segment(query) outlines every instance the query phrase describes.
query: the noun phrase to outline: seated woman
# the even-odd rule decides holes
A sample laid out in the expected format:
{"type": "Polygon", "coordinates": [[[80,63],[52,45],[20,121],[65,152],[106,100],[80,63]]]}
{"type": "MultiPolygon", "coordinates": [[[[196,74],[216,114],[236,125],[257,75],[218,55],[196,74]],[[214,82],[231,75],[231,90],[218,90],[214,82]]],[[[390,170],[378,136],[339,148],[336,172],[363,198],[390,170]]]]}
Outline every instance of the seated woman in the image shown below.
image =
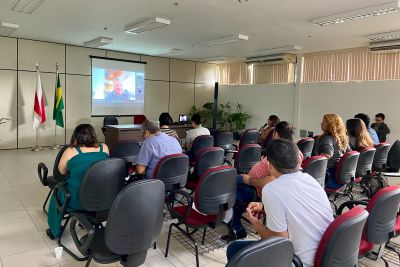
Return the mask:
{"type": "Polygon", "coordinates": [[[270,140],[272,140],[273,133],[276,126],[280,121],[279,117],[275,115],[271,115],[268,119],[266,124],[260,128],[259,132],[260,136],[260,140],[259,142],[262,147],[266,148],[270,140]]]}
{"type": "Polygon", "coordinates": [[[349,142],[344,123],[340,116],[336,114],[325,114],[321,123],[321,129],[323,132],[316,141],[313,151],[313,155],[323,155],[327,157],[328,161],[327,170],[325,178],[325,187],[330,188],[336,189],[341,187],[341,185],[336,183],[335,175],[335,171],[338,163],[341,157],[347,152],[351,150],[348,144],[349,142]]]}
{"type": "Polygon", "coordinates": [[[356,118],[354,119],[350,119],[346,121],[347,135],[348,133],[349,139],[349,144],[351,149],[354,150],[359,151],[366,147],[373,146],[374,144],[372,139],[368,132],[364,122],[361,120],[356,118]]]}
{"type": "MultiPolygon", "coordinates": [[[[80,210],[79,197],[79,192],[82,180],[86,172],[93,163],[109,158],[109,151],[107,146],[98,142],[94,128],[89,124],[81,124],[75,128],[70,141],[70,147],[66,149],[62,156],[58,166],[59,170],[62,174],[67,174],[64,184],[71,194],[71,199],[68,208],[70,210],[80,210]]],[[[50,200],[48,215],[48,221],[49,229],[46,230],[46,234],[52,239],[59,237],[61,230],[62,215],[58,210],[56,206],[54,196],[52,196],[50,200]]],[[[60,197],[62,200],[62,195],[60,197]]]]}
{"type": "Polygon", "coordinates": [[[169,113],[165,112],[164,112],[160,114],[159,119],[159,123],[161,132],[163,132],[168,135],[174,137],[179,141],[179,138],[175,130],[169,128],[173,124],[173,122],[172,118],[169,113]]]}

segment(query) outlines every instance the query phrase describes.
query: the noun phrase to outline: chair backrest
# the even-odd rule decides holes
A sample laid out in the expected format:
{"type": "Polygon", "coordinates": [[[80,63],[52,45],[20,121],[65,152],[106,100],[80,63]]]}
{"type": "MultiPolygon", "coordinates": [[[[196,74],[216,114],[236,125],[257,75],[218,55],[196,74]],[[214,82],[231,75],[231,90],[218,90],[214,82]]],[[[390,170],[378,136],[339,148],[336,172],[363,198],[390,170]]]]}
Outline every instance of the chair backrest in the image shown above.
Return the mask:
{"type": "Polygon", "coordinates": [[[65,179],[66,175],[61,174],[58,167],[60,161],[62,156],[65,151],[69,146],[67,145],[65,145],[61,147],[55,159],[53,167],[53,178],[58,181],[61,181],[65,179]]]}
{"type": "Polygon", "coordinates": [[[399,207],[400,201],[400,186],[390,186],[380,190],[375,194],[373,196],[369,202],[366,209],[370,214],[368,219],[364,230],[366,239],[370,242],[374,244],[379,245],[384,243],[388,241],[393,233],[399,207]]]}
{"type": "Polygon", "coordinates": [[[376,150],[374,147],[366,147],[359,151],[360,155],[358,161],[356,171],[356,177],[363,177],[367,175],[371,172],[373,163],[374,157],[376,150]]]}
{"type": "Polygon", "coordinates": [[[224,161],[224,150],[220,147],[208,147],[210,148],[205,148],[199,151],[199,152],[196,157],[197,160],[194,167],[194,171],[195,171],[197,176],[199,177],[206,171],[210,169],[218,167],[223,165],[224,161]]]}
{"type": "Polygon", "coordinates": [[[351,151],[346,153],[340,158],[340,159],[338,164],[336,168],[336,182],[343,185],[352,182],[356,178],[355,176],[357,164],[360,153],[356,151],[351,151]]]}
{"type": "Polygon", "coordinates": [[[257,267],[262,265],[259,263],[269,263],[265,266],[272,267],[292,267],[292,260],[294,252],[294,248],[292,242],[287,239],[279,237],[271,237],[269,238],[260,240],[248,245],[236,253],[229,261],[225,267],[257,267]]]}
{"type": "Polygon", "coordinates": [[[314,267],[329,267],[357,266],[358,258],[358,253],[363,229],[368,217],[368,212],[360,207],[354,207],[354,208],[343,214],[335,218],[335,220],[329,225],[321,239],[315,255],[314,262],[314,267]]]}
{"type": "Polygon", "coordinates": [[[387,162],[387,166],[392,169],[400,169],[400,140],[396,140],[391,147],[388,153],[387,162]]]}
{"type": "Polygon", "coordinates": [[[167,192],[175,189],[179,189],[185,186],[189,170],[189,159],[187,155],[183,154],[174,154],[163,157],[159,160],[154,170],[153,174],[153,178],[160,180],[164,183],[165,189],[167,192]]]}
{"type": "Polygon", "coordinates": [[[313,177],[317,182],[321,184],[322,187],[325,187],[325,179],[328,160],[325,156],[318,155],[320,156],[316,156],[310,157],[303,162],[303,173],[307,173],[313,177]]]}
{"type": "Polygon", "coordinates": [[[94,163],[86,172],[81,185],[79,195],[79,202],[83,210],[96,212],[109,210],[115,198],[124,186],[127,173],[125,162],[121,159],[115,158],[109,158],[104,160],[94,163]]]}
{"type": "Polygon", "coordinates": [[[193,142],[191,148],[192,155],[195,156],[199,153],[198,152],[204,148],[213,147],[214,145],[214,137],[210,135],[202,135],[197,137],[196,137],[193,142]]]}
{"type": "Polygon", "coordinates": [[[116,125],[120,124],[118,122],[118,120],[116,116],[105,116],[103,122],[103,127],[107,126],[108,125],[116,125]]]}
{"type": "Polygon", "coordinates": [[[154,244],[161,231],[163,222],[163,208],[165,193],[164,184],[158,180],[145,179],[130,184],[121,191],[115,199],[110,210],[105,231],[105,242],[107,246],[113,253],[121,255],[130,255],[139,253],[145,251],[154,244]]]}
{"type": "Polygon", "coordinates": [[[228,166],[223,166],[211,169],[210,169],[203,174],[196,186],[195,191],[195,200],[194,198],[195,205],[199,212],[208,215],[215,215],[220,213],[233,207],[236,199],[236,169],[228,166]]]}
{"type": "Polygon", "coordinates": [[[112,148],[110,153],[110,157],[113,157],[122,159],[126,162],[136,163],[138,154],[139,154],[140,148],[141,147],[139,142],[135,140],[124,140],[116,143],[112,148]]]}
{"type": "Polygon", "coordinates": [[[302,152],[304,159],[310,158],[312,153],[315,140],[312,138],[303,138],[305,139],[301,139],[297,144],[298,147],[301,152],[302,152]]]}
{"type": "Polygon", "coordinates": [[[381,143],[377,145],[375,145],[376,150],[373,162],[373,167],[372,165],[373,170],[378,170],[383,168],[386,166],[388,154],[390,148],[390,144],[385,142],[386,143],[381,143]]]}
{"type": "Polygon", "coordinates": [[[253,165],[260,161],[261,155],[261,148],[262,147],[257,144],[248,144],[239,148],[239,150],[235,158],[235,168],[237,169],[238,173],[248,173],[253,165]]]}
{"type": "Polygon", "coordinates": [[[133,122],[135,124],[143,124],[144,121],[146,121],[146,119],[145,115],[140,114],[138,115],[134,115],[133,122]]]}
{"type": "Polygon", "coordinates": [[[257,144],[257,143],[259,136],[259,131],[256,129],[246,129],[244,133],[242,135],[240,139],[239,146],[240,147],[249,144],[257,144]]]}
{"type": "Polygon", "coordinates": [[[219,132],[216,137],[215,144],[215,146],[221,147],[221,148],[226,150],[230,149],[233,143],[233,133],[231,132],[219,132]]]}

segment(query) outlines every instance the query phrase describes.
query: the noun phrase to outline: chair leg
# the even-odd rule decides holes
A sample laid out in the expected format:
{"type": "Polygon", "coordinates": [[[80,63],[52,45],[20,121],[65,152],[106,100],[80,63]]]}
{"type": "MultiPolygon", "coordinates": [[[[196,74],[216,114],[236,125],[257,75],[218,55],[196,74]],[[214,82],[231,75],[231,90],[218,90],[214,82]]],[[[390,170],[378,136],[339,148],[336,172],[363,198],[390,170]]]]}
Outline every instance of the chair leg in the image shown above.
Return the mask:
{"type": "Polygon", "coordinates": [[[202,245],[204,245],[206,234],[207,227],[205,227],[204,230],[202,238],[202,245]]]}
{"type": "Polygon", "coordinates": [[[92,256],[89,256],[86,263],[85,267],[89,267],[90,264],[92,260],[92,256]]]}
{"type": "Polygon", "coordinates": [[[157,244],[158,243],[154,242],[153,247],[154,250],[157,249],[157,244]]]}
{"type": "Polygon", "coordinates": [[[169,225],[169,230],[168,235],[166,248],[165,257],[168,257],[168,253],[169,249],[170,240],[172,229],[172,228],[174,225],[172,222],[170,226],[169,225]]]}
{"type": "Polygon", "coordinates": [[[48,194],[46,198],[42,208],[45,214],[47,215],[48,213],[46,209],[46,206],[49,199],[53,191],[53,189],[51,189],[48,194]]]}
{"type": "MultiPolygon", "coordinates": [[[[64,250],[71,256],[76,260],[79,261],[84,261],[88,259],[88,256],[80,257],[75,254],[62,243],[62,237],[68,224],[70,220],[70,216],[69,215],[66,219],[64,224],[61,230],[60,236],[58,238],[58,242],[59,246],[63,247],[64,250]]],[[[89,260],[86,266],[89,266],[90,262],[89,260]]]]}

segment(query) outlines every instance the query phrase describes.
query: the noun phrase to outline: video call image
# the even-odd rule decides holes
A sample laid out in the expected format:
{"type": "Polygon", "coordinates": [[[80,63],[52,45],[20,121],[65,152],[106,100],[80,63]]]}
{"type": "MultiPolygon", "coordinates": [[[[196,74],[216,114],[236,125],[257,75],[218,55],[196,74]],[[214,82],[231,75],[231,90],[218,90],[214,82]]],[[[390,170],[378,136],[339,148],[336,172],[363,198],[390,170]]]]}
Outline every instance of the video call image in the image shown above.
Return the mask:
{"type": "Polygon", "coordinates": [[[144,101],[144,73],[140,73],[120,70],[116,69],[93,68],[93,76],[92,80],[93,84],[93,100],[101,104],[100,102],[104,102],[104,104],[137,102],[144,101]]]}

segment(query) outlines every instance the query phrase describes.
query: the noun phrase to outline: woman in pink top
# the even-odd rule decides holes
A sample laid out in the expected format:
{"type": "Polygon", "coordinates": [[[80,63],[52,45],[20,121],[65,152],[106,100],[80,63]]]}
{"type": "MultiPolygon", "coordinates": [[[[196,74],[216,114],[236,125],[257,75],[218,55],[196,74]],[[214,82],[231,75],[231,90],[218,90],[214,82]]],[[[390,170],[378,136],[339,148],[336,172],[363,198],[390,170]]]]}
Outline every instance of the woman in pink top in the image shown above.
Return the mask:
{"type": "MultiPolygon", "coordinates": [[[[233,215],[232,219],[228,225],[230,229],[229,234],[221,237],[223,240],[227,240],[229,242],[237,239],[241,239],[247,237],[247,233],[241,223],[241,218],[243,213],[246,209],[248,204],[252,201],[255,201],[257,196],[261,198],[261,191],[265,184],[274,180],[270,177],[269,169],[270,171],[269,163],[266,157],[265,157],[251,168],[249,174],[239,175],[237,177],[237,186],[236,201],[233,210],[233,215]]],[[[285,121],[281,121],[275,127],[275,131],[273,137],[275,139],[285,139],[293,141],[295,131],[293,126],[285,121]]],[[[299,150],[299,164],[300,166],[303,159],[303,156],[299,150]]]]}

